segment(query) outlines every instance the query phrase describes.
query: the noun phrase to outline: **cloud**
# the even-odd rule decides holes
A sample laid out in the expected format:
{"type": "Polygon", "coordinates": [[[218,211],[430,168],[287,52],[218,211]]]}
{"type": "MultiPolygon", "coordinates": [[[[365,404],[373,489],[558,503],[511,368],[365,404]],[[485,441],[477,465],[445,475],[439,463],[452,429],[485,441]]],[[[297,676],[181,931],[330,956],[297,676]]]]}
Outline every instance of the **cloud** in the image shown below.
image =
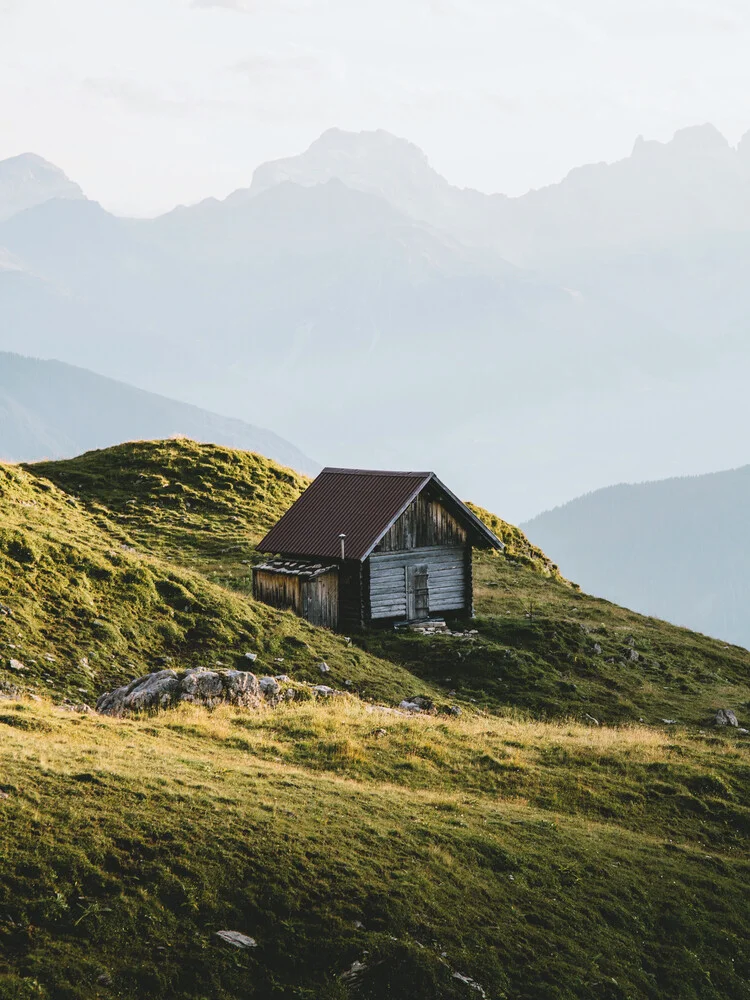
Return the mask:
{"type": "Polygon", "coordinates": [[[218,8],[248,13],[251,10],[253,5],[250,0],[192,0],[191,6],[194,8],[203,9],[218,8]]]}
{"type": "Polygon", "coordinates": [[[301,82],[320,82],[328,80],[337,75],[331,60],[313,52],[304,51],[284,53],[254,53],[238,62],[233,69],[254,85],[263,85],[285,83],[299,84],[301,82]]]}
{"type": "Polygon", "coordinates": [[[172,116],[194,115],[195,113],[231,109],[232,102],[193,96],[188,94],[169,95],[127,80],[112,78],[87,78],[82,83],[84,90],[97,97],[116,102],[130,110],[142,114],[166,114],[172,116]]]}

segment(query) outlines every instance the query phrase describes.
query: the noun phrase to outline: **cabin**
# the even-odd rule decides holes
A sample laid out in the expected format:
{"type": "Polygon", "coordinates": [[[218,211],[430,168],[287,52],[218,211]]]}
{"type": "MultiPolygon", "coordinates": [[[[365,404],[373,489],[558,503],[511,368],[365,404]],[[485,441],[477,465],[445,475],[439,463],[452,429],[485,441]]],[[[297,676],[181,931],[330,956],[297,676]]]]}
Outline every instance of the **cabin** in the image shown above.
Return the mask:
{"type": "Polygon", "coordinates": [[[252,569],[254,598],[276,607],[288,609],[315,624],[335,630],[352,631],[381,624],[422,621],[436,615],[473,616],[472,550],[476,548],[501,550],[504,544],[431,472],[395,472],[326,468],[257,546],[259,551],[274,557],[252,569]]]}

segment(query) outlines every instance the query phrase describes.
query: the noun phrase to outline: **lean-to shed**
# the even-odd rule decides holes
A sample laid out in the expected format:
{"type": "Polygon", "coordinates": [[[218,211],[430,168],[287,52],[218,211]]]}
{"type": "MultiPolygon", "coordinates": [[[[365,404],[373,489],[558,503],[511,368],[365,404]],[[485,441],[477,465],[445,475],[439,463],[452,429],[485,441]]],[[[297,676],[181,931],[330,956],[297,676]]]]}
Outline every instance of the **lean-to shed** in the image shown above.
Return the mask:
{"type": "Polygon", "coordinates": [[[472,548],[503,549],[503,543],[431,472],[392,472],[326,468],[258,545],[258,551],[277,557],[253,568],[254,597],[273,606],[290,609],[318,625],[348,631],[390,621],[418,621],[437,614],[469,615],[473,614],[472,548]]]}

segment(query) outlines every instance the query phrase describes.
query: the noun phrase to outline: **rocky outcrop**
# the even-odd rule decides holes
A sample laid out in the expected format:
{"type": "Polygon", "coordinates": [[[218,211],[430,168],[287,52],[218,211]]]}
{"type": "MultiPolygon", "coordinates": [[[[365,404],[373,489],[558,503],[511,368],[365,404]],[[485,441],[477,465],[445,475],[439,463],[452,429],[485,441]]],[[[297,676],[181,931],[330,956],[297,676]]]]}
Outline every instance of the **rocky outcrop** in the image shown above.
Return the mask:
{"type": "Polygon", "coordinates": [[[167,669],[138,678],[127,685],[105,694],[98,699],[96,707],[101,714],[117,716],[140,712],[151,712],[174,707],[183,701],[211,708],[224,704],[247,708],[258,708],[262,702],[263,694],[258,678],[252,673],[234,670],[194,670],[178,671],[167,669]]]}

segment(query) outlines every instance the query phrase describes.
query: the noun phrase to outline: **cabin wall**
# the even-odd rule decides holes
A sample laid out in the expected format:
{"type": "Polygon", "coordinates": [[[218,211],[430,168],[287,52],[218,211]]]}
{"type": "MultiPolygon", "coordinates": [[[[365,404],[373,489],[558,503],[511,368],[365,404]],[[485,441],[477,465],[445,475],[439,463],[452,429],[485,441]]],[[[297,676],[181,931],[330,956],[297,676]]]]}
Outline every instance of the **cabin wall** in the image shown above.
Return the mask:
{"type": "Polygon", "coordinates": [[[302,607],[302,617],[316,625],[333,629],[338,628],[339,616],[339,572],[334,570],[307,581],[302,581],[301,589],[302,607]]]}
{"type": "Polygon", "coordinates": [[[374,621],[394,618],[413,619],[441,613],[471,611],[471,581],[467,579],[467,558],[470,559],[471,548],[468,544],[461,546],[432,546],[397,552],[374,553],[368,561],[370,574],[369,595],[369,617],[374,621]],[[424,578],[425,572],[428,603],[426,610],[421,603],[421,592],[425,584],[424,578]]]}
{"type": "Polygon", "coordinates": [[[362,627],[366,619],[367,613],[364,596],[367,576],[369,568],[358,560],[346,560],[340,568],[339,608],[339,630],[356,631],[362,627]]]}
{"type": "Polygon", "coordinates": [[[464,546],[467,540],[467,532],[443,504],[423,494],[414,500],[390,529],[375,549],[377,553],[409,550],[419,548],[442,546],[464,546]]]}
{"type": "Polygon", "coordinates": [[[277,608],[293,611],[302,617],[303,611],[301,579],[297,576],[256,569],[253,573],[253,594],[256,599],[277,608]]]}

